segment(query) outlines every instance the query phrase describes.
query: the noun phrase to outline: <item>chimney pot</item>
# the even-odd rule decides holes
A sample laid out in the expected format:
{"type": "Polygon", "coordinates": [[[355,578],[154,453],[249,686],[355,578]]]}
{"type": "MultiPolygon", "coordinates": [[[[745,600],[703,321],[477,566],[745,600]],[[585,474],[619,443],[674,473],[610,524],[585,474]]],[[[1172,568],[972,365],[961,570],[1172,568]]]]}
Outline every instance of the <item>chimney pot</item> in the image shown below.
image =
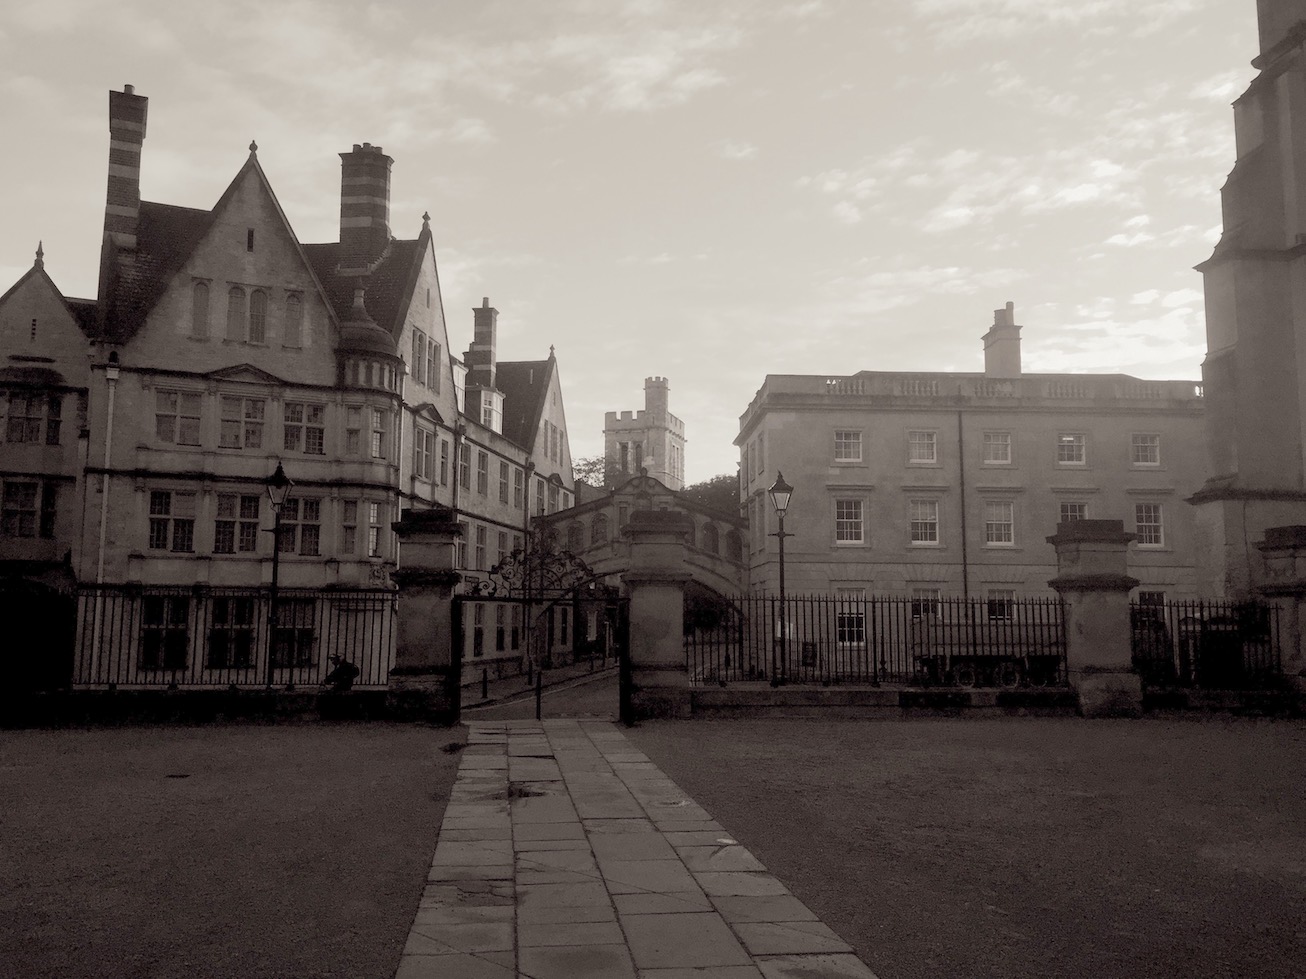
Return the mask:
{"type": "Polygon", "coordinates": [[[134,86],[131,84],[125,84],[123,89],[124,93],[129,95],[134,94],[134,86]]]}
{"type": "Polygon", "coordinates": [[[1021,375],[1020,327],[1014,322],[1014,302],[1008,301],[1003,308],[994,310],[994,323],[983,338],[986,376],[998,378],[1015,378],[1021,375]]]}

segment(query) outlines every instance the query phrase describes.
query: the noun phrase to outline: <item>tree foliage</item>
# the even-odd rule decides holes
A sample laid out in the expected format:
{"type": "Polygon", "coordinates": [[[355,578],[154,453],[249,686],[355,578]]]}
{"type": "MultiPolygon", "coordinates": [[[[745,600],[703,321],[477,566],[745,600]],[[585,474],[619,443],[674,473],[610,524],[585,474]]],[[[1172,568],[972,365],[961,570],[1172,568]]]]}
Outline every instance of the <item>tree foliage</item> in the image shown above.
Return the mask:
{"type": "Polygon", "coordinates": [[[597,488],[610,487],[615,484],[618,471],[615,463],[602,456],[573,459],[572,468],[574,478],[585,482],[597,488]]]}
{"type": "Polygon", "coordinates": [[[727,514],[737,515],[739,511],[738,480],[736,474],[719,474],[707,480],[686,487],[680,494],[687,499],[727,514]]]}

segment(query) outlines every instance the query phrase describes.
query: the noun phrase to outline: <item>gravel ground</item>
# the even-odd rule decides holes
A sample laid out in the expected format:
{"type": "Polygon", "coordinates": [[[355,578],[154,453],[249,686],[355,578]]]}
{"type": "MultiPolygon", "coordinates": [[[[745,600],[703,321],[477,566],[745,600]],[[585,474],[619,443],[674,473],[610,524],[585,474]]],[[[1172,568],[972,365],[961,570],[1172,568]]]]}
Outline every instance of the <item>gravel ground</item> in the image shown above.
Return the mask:
{"type": "Polygon", "coordinates": [[[1011,719],[868,722],[758,720],[645,723],[626,734],[862,955],[880,979],[1026,977],[1088,978],[1306,977],[1306,724],[1288,721],[1011,719]]]}
{"type": "Polygon", "coordinates": [[[459,756],[439,749],[464,739],[463,729],[448,731],[413,726],[312,724],[300,726],[232,726],[0,732],[0,974],[25,979],[99,977],[392,977],[420,895],[459,756]]]}

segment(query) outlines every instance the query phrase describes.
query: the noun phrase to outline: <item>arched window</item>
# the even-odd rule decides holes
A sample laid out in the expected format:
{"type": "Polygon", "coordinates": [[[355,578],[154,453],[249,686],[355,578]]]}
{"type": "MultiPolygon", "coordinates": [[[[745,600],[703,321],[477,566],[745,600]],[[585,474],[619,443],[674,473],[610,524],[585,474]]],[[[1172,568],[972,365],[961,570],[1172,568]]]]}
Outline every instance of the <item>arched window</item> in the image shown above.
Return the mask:
{"type": "Polygon", "coordinates": [[[577,553],[584,549],[585,545],[584,534],[584,529],[581,523],[574,522],[568,526],[568,549],[573,553],[577,553]]]}
{"type": "Polygon", "coordinates": [[[303,346],[302,331],[302,320],[303,310],[301,298],[295,294],[289,294],[286,299],[285,316],[285,325],[283,333],[283,345],[290,347],[299,347],[303,346]]]}
{"type": "Polygon", "coordinates": [[[714,523],[707,523],[703,529],[701,546],[703,550],[715,555],[720,553],[719,531],[714,523]]]}
{"type": "Polygon", "coordinates": [[[207,339],[209,335],[209,287],[207,283],[201,281],[195,283],[193,291],[192,322],[192,337],[207,339]]]}
{"type": "Polygon", "coordinates": [[[255,290],[250,294],[249,327],[248,339],[250,343],[266,343],[267,294],[261,290],[255,290]]]}
{"type": "Polygon", "coordinates": [[[738,563],[742,563],[743,558],[742,541],[738,531],[732,529],[727,533],[726,546],[726,556],[731,560],[738,563]]]}
{"type": "Polygon", "coordinates": [[[245,340],[246,304],[246,294],[240,286],[232,286],[229,291],[228,302],[226,340],[238,342],[245,340]]]}
{"type": "Polygon", "coordinates": [[[609,538],[609,532],[608,519],[606,514],[600,513],[594,517],[591,527],[591,544],[595,546],[603,544],[607,542],[609,538]]]}

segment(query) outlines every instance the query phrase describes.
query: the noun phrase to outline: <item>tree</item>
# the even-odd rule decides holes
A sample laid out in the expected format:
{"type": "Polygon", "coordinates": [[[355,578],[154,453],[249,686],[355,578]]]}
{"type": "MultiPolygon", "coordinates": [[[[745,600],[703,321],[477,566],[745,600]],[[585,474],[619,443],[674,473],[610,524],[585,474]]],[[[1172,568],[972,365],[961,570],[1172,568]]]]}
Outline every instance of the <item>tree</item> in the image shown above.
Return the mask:
{"type": "Polygon", "coordinates": [[[577,459],[573,459],[572,466],[573,477],[597,488],[611,487],[621,481],[620,477],[629,475],[620,472],[614,461],[608,459],[603,456],[595,456],[577,459]]]}
{"type": "Polygon", "coordinates": [[[681,491],[681,495],[691,501],[730,515],[739,515],[739,502],[738,479],[735,474],[720,474],[709,479],[686,487],[681,491]]]}

